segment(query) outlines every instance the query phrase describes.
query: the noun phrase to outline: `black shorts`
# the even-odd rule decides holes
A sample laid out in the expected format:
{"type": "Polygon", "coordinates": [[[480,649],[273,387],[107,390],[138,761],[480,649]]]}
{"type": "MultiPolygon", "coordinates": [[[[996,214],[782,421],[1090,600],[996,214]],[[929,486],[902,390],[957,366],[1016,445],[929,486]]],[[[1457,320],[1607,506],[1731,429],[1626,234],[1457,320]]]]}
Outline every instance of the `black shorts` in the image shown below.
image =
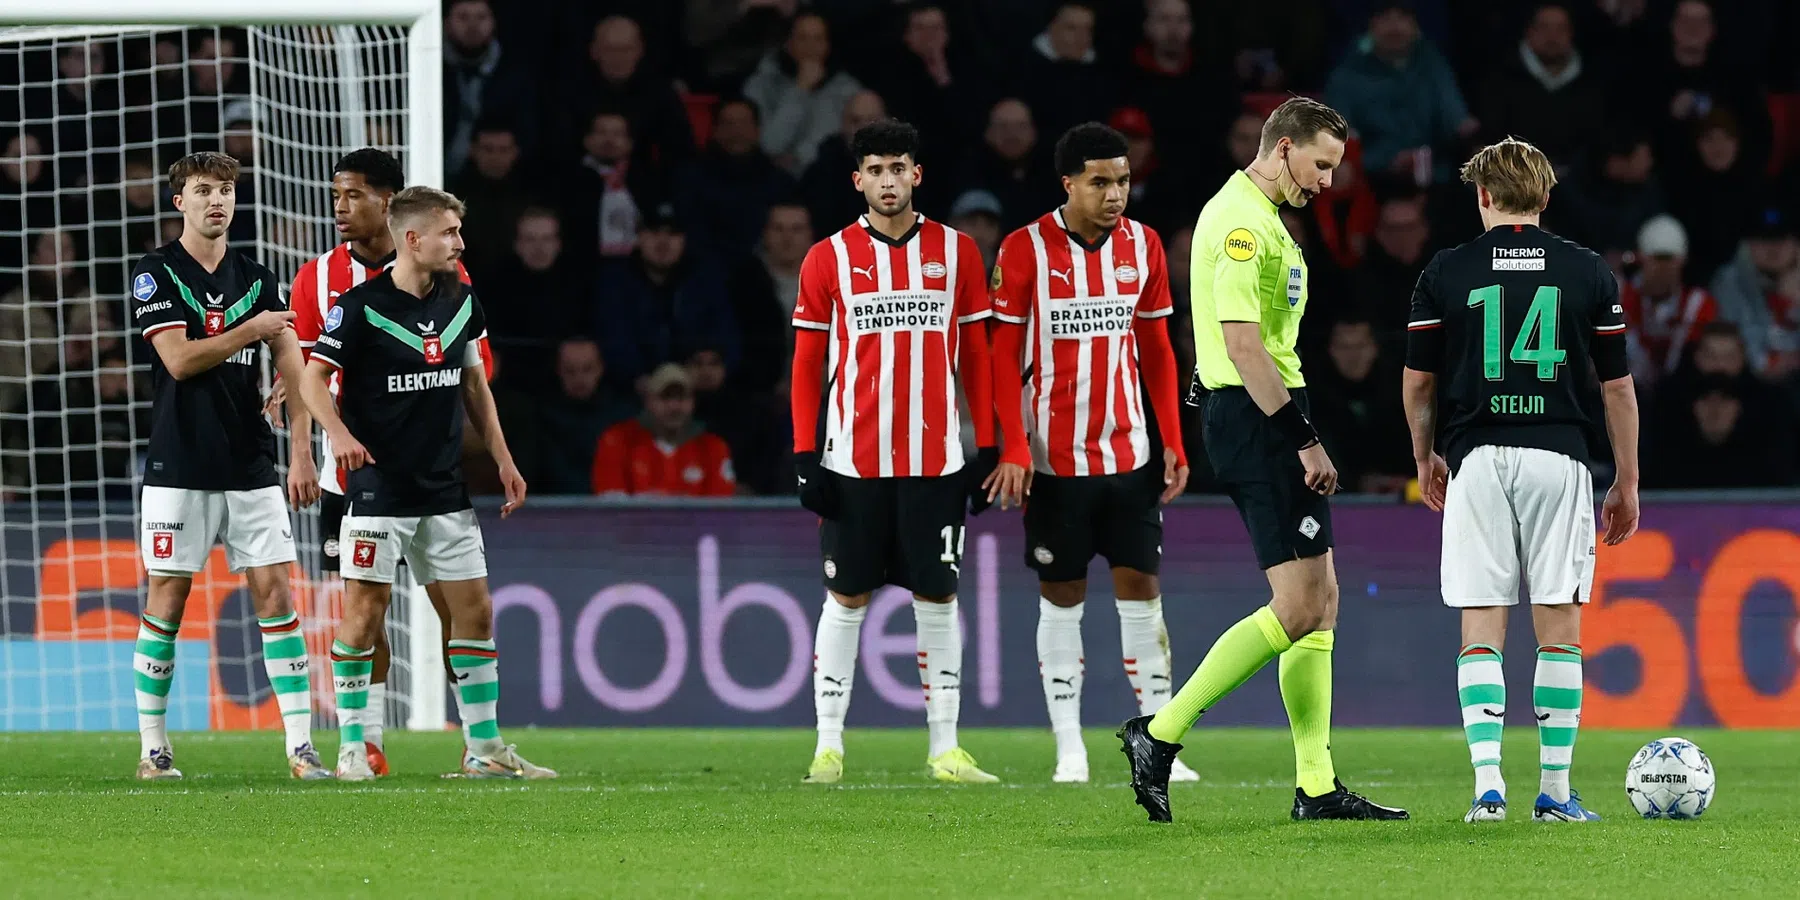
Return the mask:
{"type": "Polygon", "coordinates": [[[963,473],[939,477],[887,478],[854,478],[823,470],[819,476],[833,479],[842,510],[842,518],[821,520],[820,536],[826,588],[843,596],[857,596],[891,583],[926,598],[946,598],[956,593],[963,549],[967,495],[963,473]]]}
{"type": "Polygon", "coordinates": [[[319,533],[320,541],[320,568],[323,573],[339,573],[339,541],[340,527],[346,512],[345,496],[322,490],[320,501],[319,533]]]}
{"type": "Polygon", "coordinates": [[[1091,559],[1097,554],[1106,559],[1110,567],[1124,567],[1152,575],[1159,573],[1163,529],[1159,501],[1163,488],[1161,463],[1154,463],[1129,473],[1076,477],[1035,474],[1025,508],[1026,562],[1046,582],[1064,582],[1085,579],[1091,559]]]}
{"type": "MultiPolygon", "coordinates": [[[[1203,416],[1203,435],[1208,455],[1220,482],[1232,499],[1247,527],[1258,563],[1264,570],[1290,560],[1323,556],[1333,545],[1329,499],[1307,487],[1297,447],[1269,423],[1266,416],[1244,388],[1223,388],[1207,395],[1203,416]]],[[[1291,390],[1295,403],[1311,415],[1305,389],[1291,390]]]]}

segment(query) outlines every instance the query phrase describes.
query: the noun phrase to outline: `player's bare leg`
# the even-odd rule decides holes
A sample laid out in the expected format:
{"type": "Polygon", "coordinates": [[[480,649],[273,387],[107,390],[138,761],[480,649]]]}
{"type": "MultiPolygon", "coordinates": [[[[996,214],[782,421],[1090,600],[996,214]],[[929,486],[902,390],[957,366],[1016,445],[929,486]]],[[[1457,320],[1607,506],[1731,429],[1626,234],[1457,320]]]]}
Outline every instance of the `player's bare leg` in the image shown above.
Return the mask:
{"type": "MultiPolygon", "coordinates": [[[[1120,566],[1111,569],[1116,606],[1120,622],[1121,648],[1124,667],[1141,715],[1154,716],[1173,696],[1172,659],[1168,634],[1162,611],[1160,581],[1157,576],[1132,568],[1120,566]]],[[[1197,782],[1200,776],[1177,757],[1171,764],[1170,777],[1171,782],[1197,782]]]]}
{"type": "Polygon", "coordinates": [[[299,618],[293,606],[290,585],[292,566],[289,562],[247,568],[244,574],[258,620],[266,673],[276,697],[284,725],[286,755],[291,775],[302,780],[317,780],[331,777],[312,744],[310,731],[311,709],[310,663],[299,618]]]}
{"type": "Polygon", "coordinates": [[[920,678],[925,695],[929,740],[928,765],[934,779],[948,783],[981,784],[999,782],[998,778],[980,769],[971,755],[959,745],[957,736],[962,680],[963,642],[955,595],[938,598],[915,595],[912,604],[915,617],[920,678]]]}
{"type": "Polygon", "coordinates": [[[160,575],[152,573],[149,578],[149,590],[135,648],[133,665],[141,747],[136,777],[145,780],[181,778],[181,772],[175,768],[166,725],[167,700],[175,667],[175,642],[193,579],[188,575],[160,575]]]}
{"type": "Polygon", "coordinates": [[[369,764],[365,732],[375,645],[383,629],[392,585],[355,579],[345,579],[342,613],[331,654],[340,728],[340,744],[336,775],[339,779],[357,781],[374,779],[375,775],[369,764]]]}
{"type": "Polygon", "coordinates": [[[496,651],[492,633],[493,611],[486,577],[462,580],[435,582],[442,592],[449,615],[451,635],[446,654],[460,699],[466,745],[460,773],[463,777],[556,778],[556,771],[528,762],[501,738],[497,722],[499,687],[496,651]]]}
{"type": "Polygon", "coordinates": [[[813,784],[835,784],[842,779],[844,759],[843,731],[855,675],[861,628],[872,592],[849,596],[827,591],[815,637],[813,681],[817,735],[814,757],[803,782],[813,784]]]}
{"type": "Polygon", "coordinates": [[[1532,706],[1538,723],[1540,746],[1540,793],[1534,807],[1533,820],[1540,822],[1595,822],[1601,817],[1583,807],[1578,794],[1570,788],[1569,773],[1579,724],[1583,685],[1582,653],[1580,643],[1581,606],[1572,600],[1565,604],[1532,604],[1533,620],[1538,643],[1532,706]]]}

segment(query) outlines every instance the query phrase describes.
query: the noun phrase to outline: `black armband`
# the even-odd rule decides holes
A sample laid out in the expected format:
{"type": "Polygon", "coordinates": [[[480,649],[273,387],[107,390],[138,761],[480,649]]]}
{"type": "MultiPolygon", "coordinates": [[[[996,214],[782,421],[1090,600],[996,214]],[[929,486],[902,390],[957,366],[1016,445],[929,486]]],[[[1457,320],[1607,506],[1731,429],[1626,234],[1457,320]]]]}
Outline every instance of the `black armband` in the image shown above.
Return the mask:
{"type": "Polygon", "coordinates": [[[1301,451],[1321,442],[1312,424],[1294,401],[1291,399],[1272,415],[1268,416],[1270,423],[1294,444],[1301,451]]]}
{"type": "Polygon", "coordinates": [[[1630,374],[1626,340],[1623,331],[1611,334],[1597,334],[1589,347],[1596,373],[1600,381],[1605,382],[1622,378],[1630,374]]]}

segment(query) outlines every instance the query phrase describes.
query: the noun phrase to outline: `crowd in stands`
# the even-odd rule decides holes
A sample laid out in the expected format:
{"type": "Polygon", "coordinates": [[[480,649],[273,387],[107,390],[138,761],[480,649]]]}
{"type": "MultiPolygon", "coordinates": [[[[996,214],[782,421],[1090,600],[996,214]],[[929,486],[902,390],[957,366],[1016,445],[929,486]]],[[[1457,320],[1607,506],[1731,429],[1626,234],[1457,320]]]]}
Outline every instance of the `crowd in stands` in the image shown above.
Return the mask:
{"type": "MultiPolygon", "coordinates": [[[[891,115],[917,124],[924,138],[918,209],[972,235],[990,262],[1001,237],[1061,202],[1048,151],[1062,130],[1088,120],[1107,122],[1130,138],[1131,215],[1161,232],[1168,250],[1178,353],[1192,354],[1186,317],[1192,220],[1224,179],[1255,156],[1262,115],[1289,92],[1317,95],[1346,114],[1356,134],[1332,189],[1307,208],[1281,213],[1310,262],[1312,285],[1302,353],[1320,430],[1351,491],[1400,494],[1414,472],[1398,389],[1411,287],[1433,253],[1474,237],[1480,221],[1455,169],[1480,143],[1511,134],[1539,144],[1559,170],[1544,226],[1605,255],[1619,276],[1645,415],[1645,488],[1800,484],[1800,101],[1800,63],[1782,38],[1800,30],[1800,9],[1782,0],[1556,0],[1540,3],[1152,0],[905,2],[867,0],[444,0],[444,122],[447,186],[468,203],[466,262],[485,306],[499,361],[495,388],[512,448],[535,492],[789,494],[787,378],[798,270],[808,247],[862,213],[847,139],[859,126],[891,115]]],[[[112,44],[58,44],[54,88],[16,90],[26,127],[6,135],[0,158],[0,221],[24,224],[0,255],[0,378],[8,487],[18,489],[26,429],[39,448],[94,441],[113,450],[86,466],[130,466],[131,408],[115,402],[135,390],[123,339],[82,337],[119,326],[128,259],[179,229],[156,172],[211,133],[249,162],[256,148],[231,126],[250,117],[241,46],[214,32],[188,40],[186,78],[138,75],[112,44]],[[127,221],[127,227],[84,229],[54,198],[76,184],[85,221],[127,221]],[[143,147],[144,134],[188,135],[180,147],[143,147]],[[167,123],[93,111],[151,109],[167,123]],[[26,339],[64,334],[59,352],[26,339]]],[[[1202,461],[1193,488],[1209,488],[1202,461]]]]}

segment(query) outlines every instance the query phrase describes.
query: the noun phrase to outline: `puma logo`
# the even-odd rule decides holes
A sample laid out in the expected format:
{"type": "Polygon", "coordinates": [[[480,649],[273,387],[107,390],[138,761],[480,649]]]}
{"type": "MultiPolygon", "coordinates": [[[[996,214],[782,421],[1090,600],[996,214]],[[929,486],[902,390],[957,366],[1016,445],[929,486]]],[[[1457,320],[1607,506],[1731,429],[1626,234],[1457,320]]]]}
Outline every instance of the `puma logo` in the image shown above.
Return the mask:
{"type": "Polygon", "coordinates": [[[960,673],[947,670],[939,670],[936,675],[950,679],[950,684],[945,684],[941,679],[937,682],[936,686],[943,689],[955,689],[960,679],[960,673]]]}
{"type": "Polygon", "coordinates": [[[458,681],[465,681],[469,679],[472,673],[466,672],[455,674],[455,679],[458,681]]]}
{"type": "Polygon", "coordinates": [[[873,272],[874,266],[864,268],[852,266],[851,270],[855,273],[861,274],[865,277],[872,279],[875,277],[873,272]]]}
{"type": "Polygon", "coordinates": [[[1066,284],[1070,283],[1070,270],[1063,270],[1049,269],[1050,276],[1063,280],[1066,284]]]}
{"type": "Polygon", "coordinates": [[[1073,688],[1073,678],[1051,678],[1051,684],[1061,684],[1073,688]]]}
{"type": "Polygon", "coordinates": [[[1495,718],[1504,718],[1504,711],[1484,708],[1482,710],[1484,715],[1495,718]]]}
{"type": "Polygon", "coordinates": [[[831,684],[841,686],[845,683],[845,679],[841,678],[834,678],[830,676],[821,676],[822,680],[831,684]]]}
{"type": "Polygon", "coordinates": [[[1170,681],[1170,676],[1159,674],[1151,674],[1148,678],[1152,681],[1156,681],[1158,680],[1166,682],[1170,681]]]}
{"type": "Polygon", "coordinates": [[[1537,721],[1542,722],[1547,721],[1550,716],[1547,712],[1543,714],[1538,714],[1536,717],[1537,721]]]}

